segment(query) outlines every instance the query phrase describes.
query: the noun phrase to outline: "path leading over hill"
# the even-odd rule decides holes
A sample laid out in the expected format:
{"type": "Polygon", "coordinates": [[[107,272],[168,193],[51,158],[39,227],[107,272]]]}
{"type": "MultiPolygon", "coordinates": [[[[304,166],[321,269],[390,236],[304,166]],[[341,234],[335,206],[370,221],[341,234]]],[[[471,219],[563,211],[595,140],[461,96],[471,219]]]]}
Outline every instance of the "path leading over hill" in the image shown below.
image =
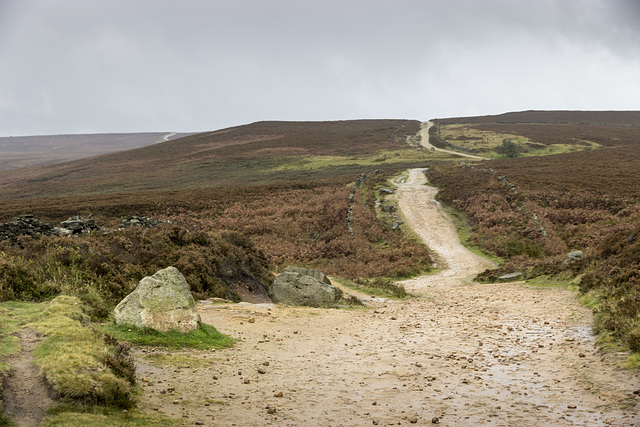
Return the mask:
{"type": "Polygon", "coordinates": [[[422,146],[428,149],[461,156],[478,160],[489,160],[488,158],[459,152],[450,150],[447,150],[436,147],[430,143],[429,138],[429,129],[435,124],[429,120],[426,125],[421,128],[420,132],[421,138],[420,142],[422,146]]]}
{"type": "Polygon", "coordinates": [[[464,249],[433,197],[435,189],[426,188],[424,174],[415,169],[398,191],[400,207],[408,222],[439,255],[440,273],[404,282],[405,286],[422,297],[398,302],[378,300],[371,309],[330,310],[243,303],[222,305],[200,303],[202,320],[239,339],[236,348],[212,352],[189,352],[190,364],[183,360],[173,369],[155,367],[151,355],[139,353],[139,375],[145,378],[141,408],[162,411],[190,424],[260,426],[268,425],[301,426],[430,425],[435,422],[445,426],[478,425],[639,425],[640,417],[631,405],[637,402],[638,378],[604,362],[595,348],[590,330],[591,313],[576,302],[574,294],[561,288],[539,289],[520,284],[472,284],[466,279],[489,264],[464,249]]]}

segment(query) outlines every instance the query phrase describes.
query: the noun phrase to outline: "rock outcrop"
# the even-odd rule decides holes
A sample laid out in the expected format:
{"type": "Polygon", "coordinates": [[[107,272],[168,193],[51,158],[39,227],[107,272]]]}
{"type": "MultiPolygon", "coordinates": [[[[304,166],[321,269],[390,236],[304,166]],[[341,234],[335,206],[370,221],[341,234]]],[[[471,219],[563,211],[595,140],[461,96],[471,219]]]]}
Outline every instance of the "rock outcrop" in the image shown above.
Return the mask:
{"type": "Polygon", "coordinates": [[[114,310],[114,317],[116,324],[131,325],[140,328],[150,328],[165,332],[171,330],[179,330],[186,333],[197,329],[201,322],[200,316],[196,308],[196,304],[185,278],[174,266],[156,272],[153,276],[146,277],[141,280],[135,290],[121,301],[114,310]]]}
{"type": "Polygon", "coordinates": [[[170,221],[159,220],[155,218],[137,216],[125,216],[122,223],[119,227],[119,229],[123,229],[129,227],[135,227],[152,228],[157,226],[161,224],[170,223],[170,221]]]}
{"type": "Polygon", "coordinates": [[[563,262],[561,266],[562,270],[563,269],[574,263],[583,259],[584,255],[583,251],[577,250],[569,253],[563,262]]]}
{"type": "MultiPolygon", "coordinates": [[[[9,222],[5,223],[0,223],[0,240],[8,240],[17,241],[17,237],[22,235],[33,236],[40,234],[47,235],[69,236],[99,231],[105,234],[114,230],[98,226],[90,214],[86,217],[76,216],[71,217],[55,226],[49,223],[42,222],[37,219],[31,214],[27,214],[16,218],[9,222]]],[[[170,222],[142,216],[126,216],[118,229],[119,230],[132,226],[137,227],[150,228],[170,222]]]]}
{"type": "Polygon", "coordinates": [[[516,273],[511,273],[501,276],[496,279],[496,283],[512,282],[517,281],[524,280],[524,274],[521,272],[514,272],[516,273]]]}
{"type": "Polygon", "coordinates": [[[21,235],[27,235],[32,236],[38,234],[51,234],[53,230],[53,226],[51,224],[42,222],[36,219],[30,213],[13,219],[12,221],[5,223],[0,223],[0,240],[4,240],[9,239],[14,240],[21,235]]]}
{"type": "Polygon", "coordinates": [[[269,290],[269,295],[274,302],[286,305],[294,305],[318,307],[323,307],[330,306],[337,303],[342,297],[342,291],[331,285],[330,281],[325,274],[317,270],[288,266],[281,274],[276,277],[269,290]]]}

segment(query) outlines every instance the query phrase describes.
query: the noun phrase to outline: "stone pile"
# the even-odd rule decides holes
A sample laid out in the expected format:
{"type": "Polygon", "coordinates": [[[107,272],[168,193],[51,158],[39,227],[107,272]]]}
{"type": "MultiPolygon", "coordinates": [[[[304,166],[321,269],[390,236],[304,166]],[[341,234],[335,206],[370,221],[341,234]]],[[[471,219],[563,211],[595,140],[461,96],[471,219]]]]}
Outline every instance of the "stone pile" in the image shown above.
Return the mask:
{"type": "Polygon", "coordinates": [[[152,228],[165,223],[170,223],[170,221],[166,221],[160,220],[154,218],[135,216],[125,216],[123,222],[119,227],[119,229],[123,229],[132,226],[137,227],[152,228]]]}
{"type": "Polygon", "coordinates": [[[0,240],[5,240],[10,239],[15,241],[16,238],[21,235],[27,235],[32,236],[36,234],[51,234],[53,230],[53,226],[48,223],[44,223],[34,218],[34,216],[30,214],[14,218],[11,222],[5,223],[0,223],[0,240]]]}
{"type": "MultiPolygon", "coordinates": [[[[16,241],[17,237],[22,235],[33,236],[39,234],[65,236],[84,234],[99,231],[107,234],[111,230],[98,226],[90,214],[88,217],[74,216],[62,222],[57,226],[40,221],[31,214],[27,214],[16,218],[9,222],[5,223],[0,223],[0,241],[7,240],[16,241]]],[[[164,221],[149,217],[131,216],[126,216],[118,229],[121,230],[131,226],[135,226],[147,228],[151,228],[171,221],[164,221]]]]}
{"type": "Polygon", "coordinates": [[[90,233],[97,230],[102,229],[96,225],[95,220],[91,219],[91,214],[85,218],[78,216],[71,217],[67,220],[60,223],[60,227],[55,227],[53,230],[54,234],[65,236],[75,234],[90,233]]]}

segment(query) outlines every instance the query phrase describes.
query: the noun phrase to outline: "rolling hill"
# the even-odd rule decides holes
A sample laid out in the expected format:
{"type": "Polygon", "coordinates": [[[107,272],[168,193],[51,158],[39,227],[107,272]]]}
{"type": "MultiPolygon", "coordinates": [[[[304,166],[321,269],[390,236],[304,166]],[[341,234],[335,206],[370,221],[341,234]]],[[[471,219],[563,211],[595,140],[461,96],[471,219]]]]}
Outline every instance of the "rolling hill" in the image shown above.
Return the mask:
{"type": "Polygon", "coordinates": [[[420,125],[418,121],[402,120],[362,120],[335,122],[262,122],[194,135],[135,149],[67,162],[0,172],[0,198],[5,199],[19,199],[39,197],[55,197],[86,194],[100,194],[158,190],[170,190],[247,185],[325,178],[346,174],[352,175],[371,170],[372,161],[368,158],[373,154],[380,153],[378,164],[394,164],[397,169],[412,162],[400,157],[384,158],[385,154],[405,147],[406,137],[416,133],[420,125]]]}
{"type": "Polygon", "coordinates": [[[56,163],[141,147],[190,135],[189,133],[181,133],[156,132],[150,133],[89,134],[28,136],[16,137],[0,137],[0,171],[47,164],[56,163]]]}

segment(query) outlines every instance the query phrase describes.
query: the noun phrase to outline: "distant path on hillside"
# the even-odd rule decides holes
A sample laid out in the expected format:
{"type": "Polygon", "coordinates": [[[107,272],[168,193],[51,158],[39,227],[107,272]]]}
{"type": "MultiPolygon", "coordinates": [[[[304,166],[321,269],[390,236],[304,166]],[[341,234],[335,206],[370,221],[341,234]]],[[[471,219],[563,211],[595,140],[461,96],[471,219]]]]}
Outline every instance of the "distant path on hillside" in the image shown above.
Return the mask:
{"type": "Polygon", "coordinates": [[[423,125],[420,131],[421,139],[421,145],[429,150],[442,152],[456,155],[477,160],[491,160],[488,158],[462,153],[456,151],[448,150],[443,149],[436,147],[429,142],[429,129],[435,124],[429,120],[426,125],[423,125]]]}
{"type": "Polygon", "coordinates": [[[168,141],[169,139],[177,134],[176,132],[172,132],[174,133],[169,133],[163,137],[161,141],[164,142],[168,141]]]}

